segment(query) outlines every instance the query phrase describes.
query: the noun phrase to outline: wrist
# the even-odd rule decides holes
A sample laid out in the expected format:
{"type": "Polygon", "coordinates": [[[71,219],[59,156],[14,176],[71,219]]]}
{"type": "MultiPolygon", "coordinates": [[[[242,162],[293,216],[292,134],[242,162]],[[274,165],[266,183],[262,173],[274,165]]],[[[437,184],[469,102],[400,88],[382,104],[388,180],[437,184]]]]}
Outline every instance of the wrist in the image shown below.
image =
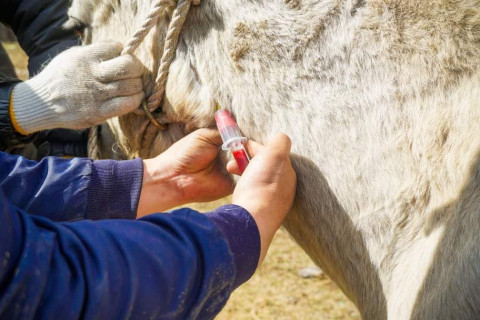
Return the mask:
{"type": "Polygon", "coordinates": [[[249,212],[240,206],[234,205],[224,205],[211,212],[205,214],[222,232],[228,243],[231,251],[233,255],[236,268],[236,274],[234,288],[245,282],[251,277],[258,266],[261,252],[261,241],[259,231],[255,221],[249,212]]]}
{"type": "Polygon", "coordinates": [[[12,148],[19,147],[34,140],[37,135],[23,135],[15,129],[12,121],[10,108],[13,88],[16,83],[6,83],[2,85],[0,83],[0,93],[5,97],[10,97],[6,104],[0,105],[0,149],[5,150],[11,150],[12,148]]]}
{"type": "Polygon", "coordinates": [[[58,121],[57,116],[53,108],[51,108],[48,102],[50,94],[47,85],[38,81],[35,77],[27,81],[18,84],[13,88],[10,104],[10,117],[15,130],[24,135],[25,135],[44,130],[55,128],[58,121]]]}
{"type": "Polygon", "coordinates": [[[281,225],[275,221],[275,213],[271,213],[271,209],[261,204],[258,204],[253,201],[232,198],[232,204],[242,207],[249,212],[255,221],[259,232],[261,245],[260,257],[258,262],[258,266],[260,266],[264,259],[268,251],[270,245],[276,232],[281,225]]]}
{"type": "Polygon", "coordinates": [[[137,212],[137,216],[140,217],[150,213],[161,212],[183,204],[183,197],[180,189],[175,180],[174,171],[169,168],[168,164],[162,161],[161,156],[154,159],[143,160],[143,167],[144,167],[142,188],[137,212]]]}

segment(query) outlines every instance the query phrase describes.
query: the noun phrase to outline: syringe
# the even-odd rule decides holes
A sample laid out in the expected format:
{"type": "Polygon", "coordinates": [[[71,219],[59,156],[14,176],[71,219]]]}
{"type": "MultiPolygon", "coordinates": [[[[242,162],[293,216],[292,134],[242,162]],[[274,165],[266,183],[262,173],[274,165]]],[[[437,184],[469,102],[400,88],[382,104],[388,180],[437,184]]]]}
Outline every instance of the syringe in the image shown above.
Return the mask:
{"type": "Polygon", "coordinates": [[[247,142],[247,138],[242,136],[234,119],[228,111],[223,109],[219,110],[215,113],[215,120],[223,142],[222,149],[225,150],[231,150],[241,172],[243,173],[248,164],[250,159],[243,144],[247,142]]]}

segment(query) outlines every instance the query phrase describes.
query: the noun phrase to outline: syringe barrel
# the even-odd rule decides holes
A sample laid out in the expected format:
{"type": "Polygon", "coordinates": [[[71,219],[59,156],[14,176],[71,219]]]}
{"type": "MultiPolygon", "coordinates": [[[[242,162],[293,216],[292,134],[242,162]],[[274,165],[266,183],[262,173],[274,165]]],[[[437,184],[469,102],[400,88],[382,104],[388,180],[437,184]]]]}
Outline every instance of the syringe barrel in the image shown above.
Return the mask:
{"type": "Polygon", "coordinates": [[[224,150],[228,150],[233,142],[239,141],[246,142],[247,138],[243,137],[235,121],[231,115],[227,110],[220,110],[215,113],[215,118],[218,130],[219,130],[222,140],[224,143],[222,147],[224,150]]]}
{"type": "Polygon", "coordinates": [[[223,143],[222,148],[224,150],[231,150],[232,153],[237,163],[239,170],[243,173],[247,166],[250,160],[243,144],[248,140],[241,135],[240,131],[235,121],[229,112],[225,110],[220,110],[215,113],[215,118],[218,129],[222,138],[223,143]]]}
{"type": "Polygon", "coordinates": [[[235,159],[239,169],[241,173],[243,173],[248,165],[250,160],[248,154],[245,149],[243,145],[239,143],[234,144],[232,148],[232,152],[233,156],[235,159]]]}

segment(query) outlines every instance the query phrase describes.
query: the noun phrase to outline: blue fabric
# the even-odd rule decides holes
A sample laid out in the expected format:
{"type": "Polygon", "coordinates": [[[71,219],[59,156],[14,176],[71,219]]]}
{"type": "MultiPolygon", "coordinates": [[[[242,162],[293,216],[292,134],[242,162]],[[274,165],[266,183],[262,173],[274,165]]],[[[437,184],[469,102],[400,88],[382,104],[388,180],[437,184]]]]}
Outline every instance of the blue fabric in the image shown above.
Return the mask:
{"type": "Polygon", "coordinates": [[[126,161],[113,161],[109,160],[97,161],[79,158],[67,159],[48,157],[39,162],[28,160],[22,157],[0,152],[0,186],[9,200],[16,206],[31,214],[41,215],[55,221],[68,221],[84,219],[108,219],[115,218],[132,219],[136,218],[136,213],[143,175],[143,167],[141,159],[126,161]]]}
{"type": "Polygon", "coordinates": [[[234,289],[248,280],[252,275],[258,264],[260,253],[260,235],[255,221],[248,211],[242,207],[230,204],[218,208],[214,211],[206,214],[211,220],[224,234],[228,241],[230,249],[234,257],[236,269],[236,276],[234,284],[234,289]],[[240,225],[238,221],[244,221],[240,225]]]}
{"type": "MultiPolygon", "coordinates": [[[[0,22],[4,23],[12,28],[21,46],[28,56],[29,60],[28,67],[30,76],[37,74],[45,64],[59,53],[71,47],[79,44],[78,38],[75,34],[74,30],[63,27],[63,25],[68,19],[67,11],[70,5],[70,0],[2,0],[0,6],[0,22]]],[[[12,147],[18,147],[22,144],[17,140],[24,142],[30,142],[34,140],[37,135],[36,134],[26,137],[13,133],[8,116],[8,109],[11,92],[17,81],[12,79],[0,79],[0,150],[7,150],[12,147]]]]}
{"type": "Polygon", "coordinates": [[[67,11],[70,5],[70,0],[2,0],[0,14],[0,21],[10,26],[16,35],[21,46],[29,57],[29,67],[30,77],[39,72],[43,64],[61,52],[72,46],[79,44],[79,41],[73,30],[62,27],[68,19],[67,11]]]}
{"type": "Polygon", "coordinates": [[[111,216],[117,210],[128,212],[137,206],[143,169],[141,160],[127,161],[93,161],[86,159],[72,159],[47,158],[39,163],[0,152],[0,319],[103,319],[211,319],[221,310],[233,290],[251,277],[257,266],[260,252],[260,236],[253,217],[243,208],[231,204],[204,215],[189,209],[181,209],[169,214],[154,214],[139,220],[118,220],[55,222],[44,217],[60,219],[81,219],[87,215],[89,207],[107,211],[109,214],[91,213],[97,217],[111,216]],[[116,199],[111,193],[128,199],[116,199]],[[126,195],[128,188],[136,190],[126,195]],[[127,207],[123,211],[119,203],[127,207]]]}
{"type": "MultiPolygon", "coordinates": [[[[28,214],[9,203],[4,194],[0,191],[0,305],[0,319],[9,319],[212,319],[225,304],[233,288],[236,272],[232,254],[224,235],[209,218],[190,209],[181,209],[169,214],[154,214],[140,220],[110,220],[57,223],[45,218],[28,214]]],[[[239,219],[237,226],[245,223],[239,219]]]]}

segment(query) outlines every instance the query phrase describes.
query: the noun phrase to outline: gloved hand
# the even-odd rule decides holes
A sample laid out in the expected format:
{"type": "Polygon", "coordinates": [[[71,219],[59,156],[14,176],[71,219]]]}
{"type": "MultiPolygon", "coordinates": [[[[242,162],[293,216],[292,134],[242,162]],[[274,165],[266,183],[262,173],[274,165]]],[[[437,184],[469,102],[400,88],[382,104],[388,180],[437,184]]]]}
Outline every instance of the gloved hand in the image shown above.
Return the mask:
{"type": "Polygon", "coordinates": [[[78,129],[90,127],[103,122],[109,118],[125,114],[138,108],[144,96],[141,78],[143,66],[137,59],[129,55],[119,56],[123,46],[118,42],[109,41],[81,47],[74,47],[62,53],[52,60],[48,66],[39,74],[26,82],[20,83],[14,87],[11,108],[13,112],[12,122],[16,130],[25,135],[46,129],[61,128],[78,129]]]}

